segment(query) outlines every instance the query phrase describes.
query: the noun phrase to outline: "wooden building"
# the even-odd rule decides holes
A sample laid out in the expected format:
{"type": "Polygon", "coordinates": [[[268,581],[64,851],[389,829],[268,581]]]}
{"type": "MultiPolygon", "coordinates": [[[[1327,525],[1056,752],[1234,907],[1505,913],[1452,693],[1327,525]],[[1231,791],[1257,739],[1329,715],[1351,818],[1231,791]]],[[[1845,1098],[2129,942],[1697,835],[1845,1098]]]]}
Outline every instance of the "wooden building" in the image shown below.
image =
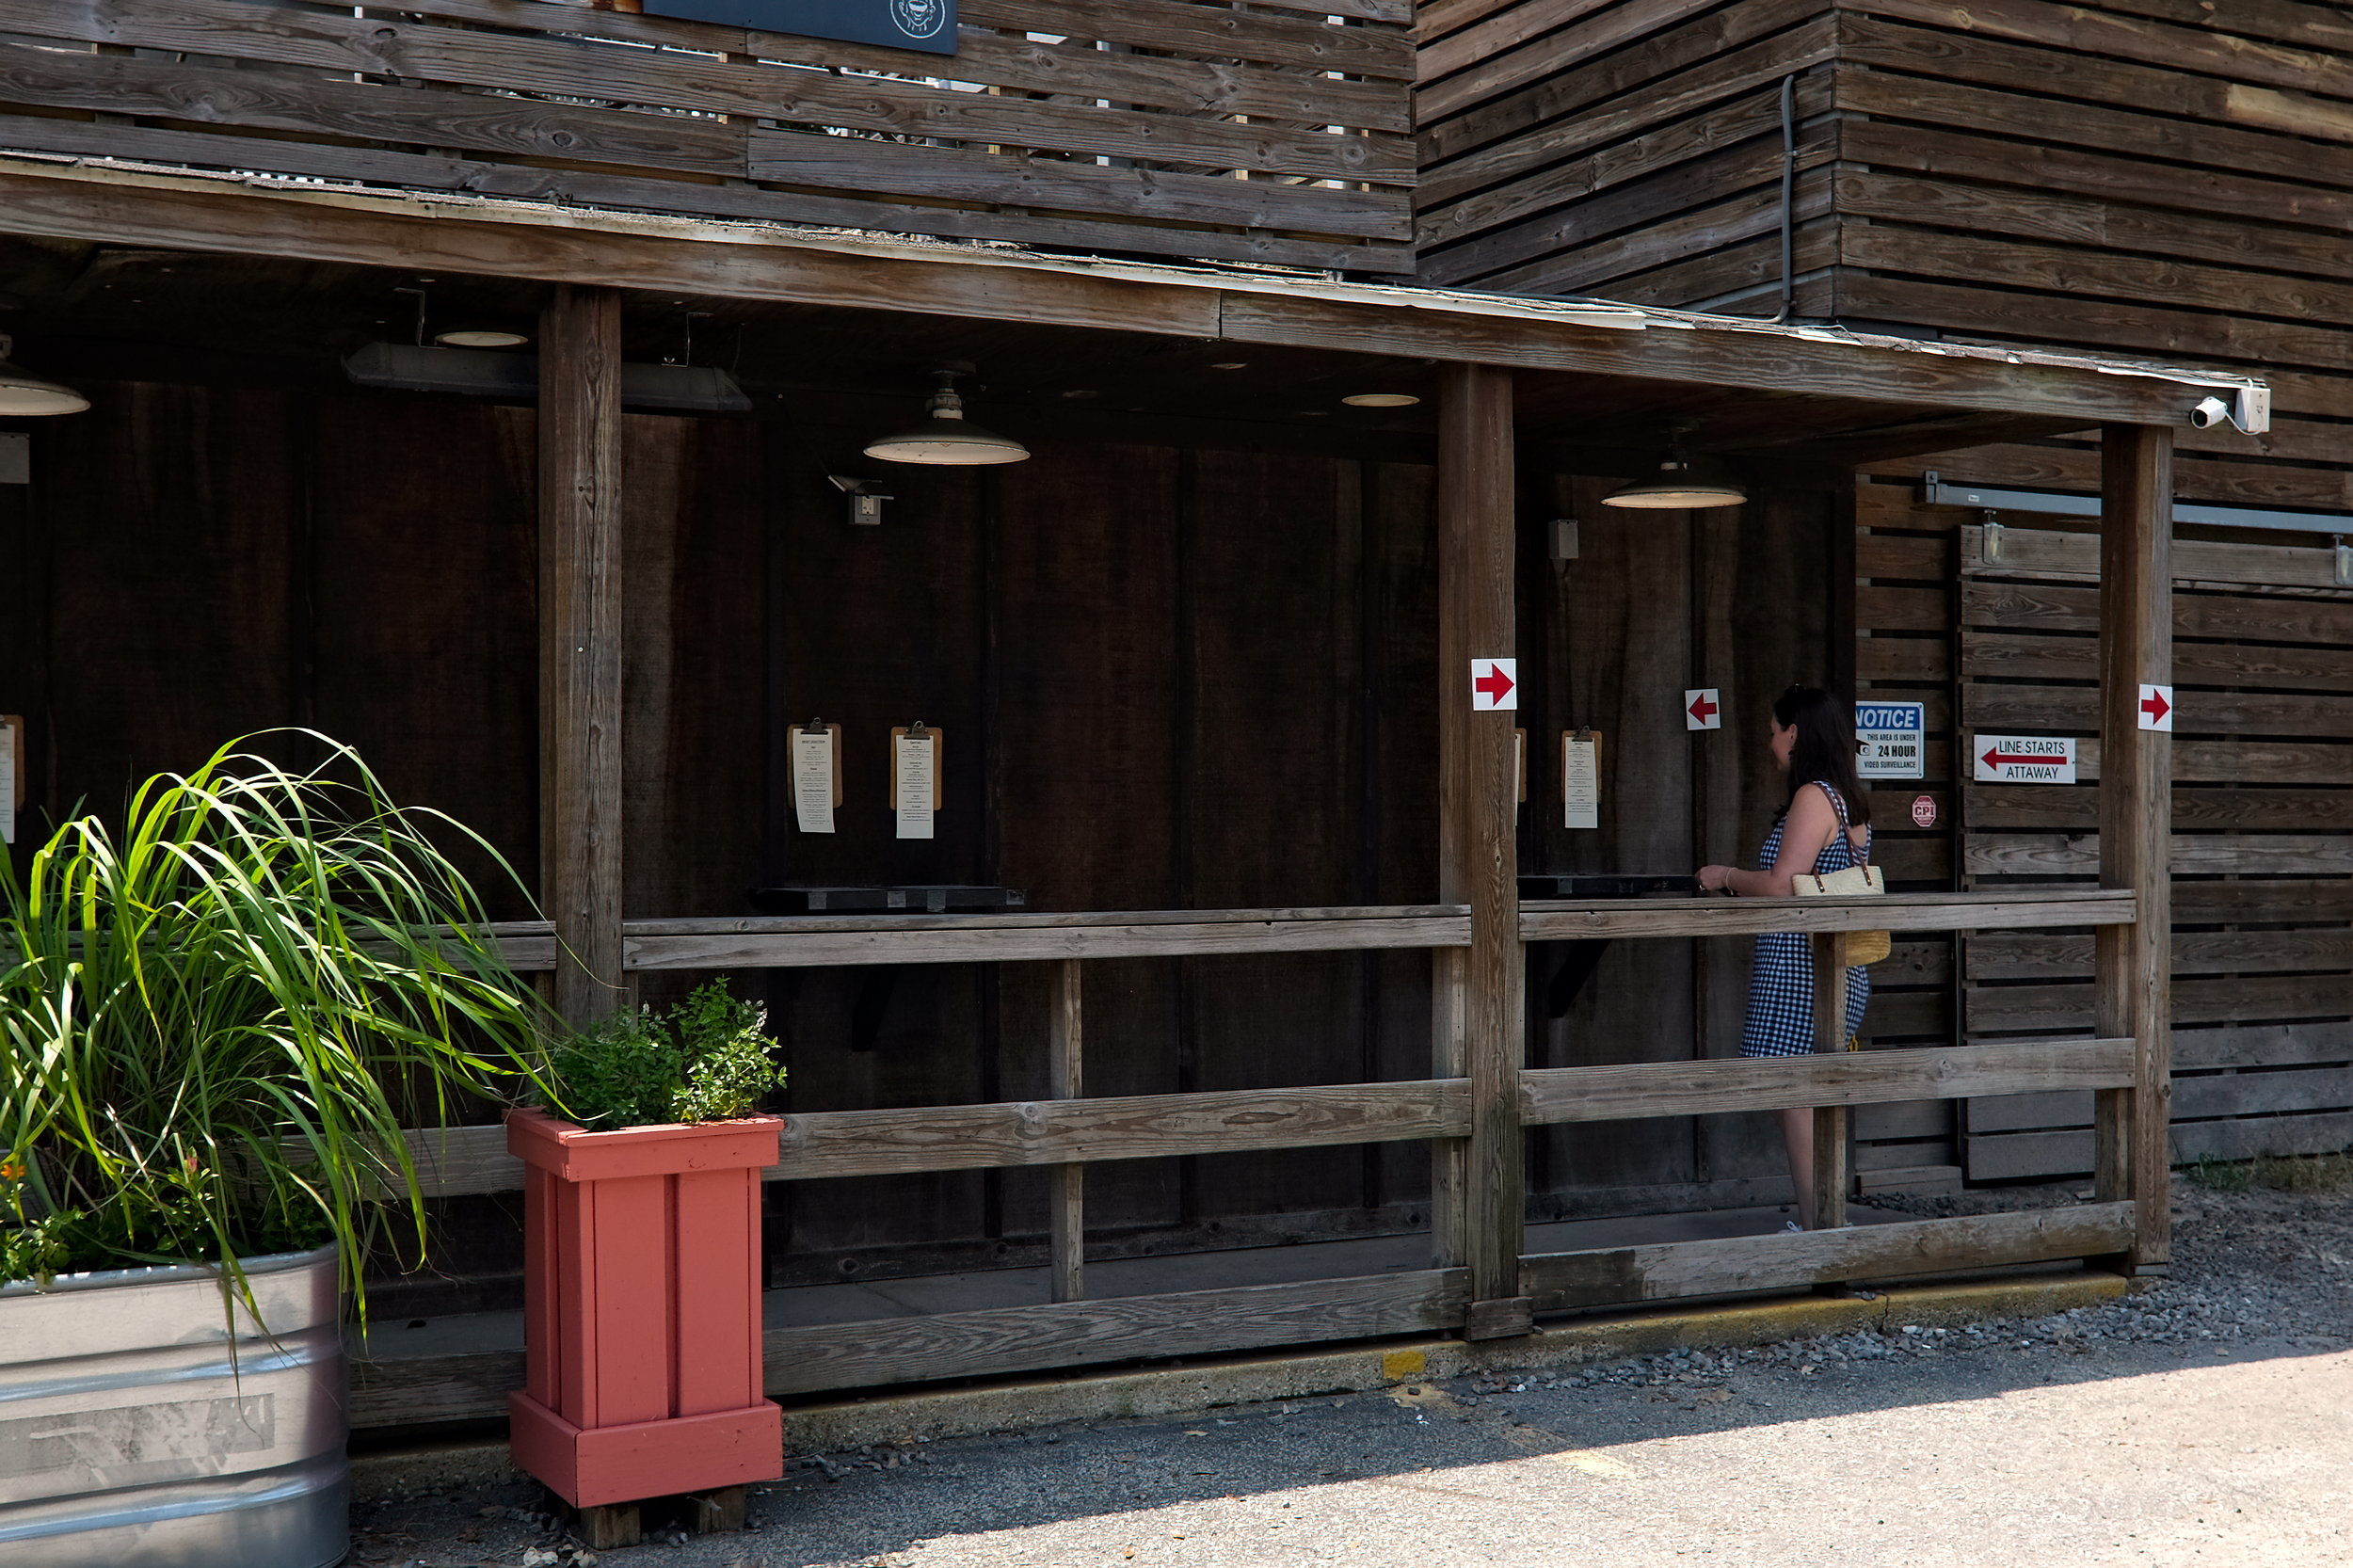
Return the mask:
{"type": "MultiPolygon", "coordinates": [[[[722,970],[765,994],[791,1065],[787,1157],[771,1182],[769,1390],[778,1395],[1432,1330],[1517,1333],[1540,1313],[2048,1259],[2167,1260],[2169,738],[2135,725],[2135,681],[2169,680],[2170,443],[2201,400],[2260,401],[2248,377],[1362,280],[1404,265],[1408,41],[1385,6],[968,5],[953,67],[940,57],[518,0],[404,0],[396,9],[234,0],[0,5],[0,283],[17,360],[87,391],[88,413],[30,422],[30,484],[0,487],[0,555],[12,601],[0,709],[29,719],[28,824],[270,725],[311,725],[359,745],[401,797],[448,808],[502,846],[551,920],[511,899],[510,950],[576,1021],[722,970]],[[2044,440],[2090,424],[2105,432],[2098,661],[2100,886],[1917,891],[1881,901],[1521,901],[1521,873],[1672,872],[1752,853],[1780,797],[1762,748],[1764,705],[1790,679],[1850,679],[1856,468],[1961,444],[2044,440]],[[2095,953],[2096,1027],[1772,1063],[1731,1056],[1750,935],[1871,929],[2064,932],[2095,953]],[[1845,1227],[1849,1109],[2023,1093],[2099,1096],[2097,1198],[2071,1209],[1845,1227]],[[1816,1105],[1831,1229],[1594,1248],[1552,1226],[1582,1217],[1785,1201],[1789,1183],[1764,1112],[1816,1105]],[[861,455],[962,362],[973,416],[1032,453],[1006,468],[887,468],[861,455]],[[759,915],[752,888],[1018,888],[1019,911],[759,915]],[[1738,470],[1743,506],[1624,515],[1602,497],[1656,467],[1673,429],[1738,470]],[[933,839],[892,834],[886,736],[920,720],[944,733],[945,786],[933,839]],[[786,802],[790,727],[841,724],[846,792],[836,833],[801,833],[786,802]],[[529,339],[536,366],[469,360],[478,395],[358,373],[454,330],[529,339]],[[1557,827],[1562,730],[1602,732],[1602,826],[1557,827]],[[1518,712],[1472,712],[1471,662],[1517,658],[1518,712]],[[1549,1016],[1561,943],[1602,941],[1594,980],[1549,1016]],[[889,491],[877,528],[854,524],[839,479],[889,491]],[[1724,728],[1687,728],[1687,688],[1720,692],[1724,728]],[[1555,562],[1556,519],[1581,520],[1575,559],[1555,562]]],[[[471,1343],[374,1350],[356,1418],[380,1426],[496,1416],[520,1362],[496,1318],[514,1299],[513,1165],[488,1126],[418,1135],[449,1211],[449,1277],[384,1287],[421,1317],[481,1310],[471,1343]]]]}
{"type": "MultiPolygon", "coordinates": [[[[2182,681],[2176,767],[2177,1158],[2307,1153],[2353,1146],[2353,559],[2333,536],[2353,535],[2353,297],[2344,236],[2353,182],[2353,20],[2338,5],[2009,0],[1961,8],[1892,0],[1577,5],[1447,0],[1422,8],[1417,231],[1425,281],[1833,323],[1955,344],[2089,344],[2176,363],[2264,369],[2281,416],[2259,437],[2224,422],[2179,432],[2176,661],[2182,681]]],[[[1954,742],[1959,771],[1929,782],[1956,808],[1904,851],[1934,885],[1972,888],[2090,872],[2090,792],[1972,784],[1966,740],[1979,733],[2094,734],[2090,541],[2028,531],[2081,528],[2100,485],[2096,441],[2086,435],[2007,441],[1867,465],[1858,498],[1856,661],[1864,696],[1924,699],[1954,742]]],[[[1911,985],[1875,1000],[1871,1027],[1881,1039],[1985,1038],[2088,1021],[2089,946],[1985,938],[1909,949],[1911,985]]],[[[2088,1098],[1890,1108],[1863,1160],[1924,1179],[1997,1179],[2089,1169],[2088,1098]]]]}

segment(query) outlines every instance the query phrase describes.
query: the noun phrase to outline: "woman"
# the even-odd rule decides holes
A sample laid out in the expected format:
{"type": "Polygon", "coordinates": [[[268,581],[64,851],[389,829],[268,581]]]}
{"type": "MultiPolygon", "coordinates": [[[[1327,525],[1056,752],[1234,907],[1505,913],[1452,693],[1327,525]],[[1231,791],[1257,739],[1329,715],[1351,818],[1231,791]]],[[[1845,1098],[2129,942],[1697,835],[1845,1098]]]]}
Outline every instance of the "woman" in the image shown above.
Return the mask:
{"type": "MultiPolygon", "coordinates": [[[[1798,874],[1825,874],[1869,862],[1871,840],[1868,808],[1858,778],[1850,717],[1844,705],[1821,688],[1792,684],[1772,705],[1771,755],[1789,781],[1786,801],[1760,852],[1760,871],[1707,864],[1696,873],[1702,890],[1751,897],[1791,897],[1798,874]]],[[[1756,937],[1751,995],[1740,1052],[1743,1057],[1800,1057],[1815,1051],[1811,941],[1800,933],[1778,933],[1756,937]]],[[[1784,1109],[1781,1118],[1801,1218],[1790,1229],[1810,1228],[1815,1223],[1813,1110],[1784,1109]]],[[[1854,966],[1847,973],[1847,1027],[1858,1030],[1871,989],[1867,968],[1854,966]]]]}

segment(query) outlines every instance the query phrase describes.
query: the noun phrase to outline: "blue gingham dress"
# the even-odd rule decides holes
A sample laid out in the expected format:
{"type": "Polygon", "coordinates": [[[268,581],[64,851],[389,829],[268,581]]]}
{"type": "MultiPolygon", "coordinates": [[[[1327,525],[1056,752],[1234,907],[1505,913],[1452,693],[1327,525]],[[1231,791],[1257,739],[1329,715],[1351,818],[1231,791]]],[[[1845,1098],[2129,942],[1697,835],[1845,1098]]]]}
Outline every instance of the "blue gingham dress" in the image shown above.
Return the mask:
{"type": "MultiPolygon", "coordinates": [[[[1810,936],[1797,933],[1776,933],[1756,936],[1751,992],[1740,1051],[1742,1057],[1789,1057],[1814,1054],[1813,961],[1810,936]]],[[[1865,847],[1859,854],[1848,836],[1849,822],[1843,799],[1833,787],[1817,782],[1834,805],[1840,830],[1817,857],[1814,873],[1826,874],[1868,861],[1871,830],[1866,824],[1865,847]]],[[[1847,1022],[1849,1032],[1858,1031],[1870,995],[1869,970],[1860,965],[1847,970],[1847,1022]]],[[[1778,859],[1786,821],[1785,813],[1774,825],[1760,853],[1760,869],[1770,870],[1778,859]]]]}

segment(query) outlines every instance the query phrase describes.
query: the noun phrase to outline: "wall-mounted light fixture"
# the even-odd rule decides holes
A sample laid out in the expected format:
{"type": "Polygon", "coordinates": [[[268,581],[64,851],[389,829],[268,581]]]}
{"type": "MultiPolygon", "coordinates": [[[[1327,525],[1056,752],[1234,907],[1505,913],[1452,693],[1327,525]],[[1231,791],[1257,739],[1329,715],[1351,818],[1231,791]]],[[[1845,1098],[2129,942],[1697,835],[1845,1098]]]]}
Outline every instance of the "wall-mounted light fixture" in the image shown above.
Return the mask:
{"type": "Polygon", "coordinates": [[[0,415],[23,417],[55,416],[81,412],[91,407],[88,398],[69,386],[14,365],[8,358],[12,350],[12,339],[0,334],[0,415]]]}
{"type": "Polygon", "coordinates": [[[1032,454],[1018,441],[985,429],[965,419],[963,400],[953,388],[956,376],[969,372],[968,368],[945,368],[936,373],[939,385],[930,400],[927,420],[917,427],[880,438],[863,449],[866,456],[891,462],[940,466],[969,466],[1003,464],[1026,460],[1032,454]]]}
{"type": "Polygon", "coordinates": [[[829,473],[828,480],[848,497],[848,521],[854,525],[879,526],[883,520],[882,503],[894,498],[889,492],[881,489],[875,481],[829,473]]]}

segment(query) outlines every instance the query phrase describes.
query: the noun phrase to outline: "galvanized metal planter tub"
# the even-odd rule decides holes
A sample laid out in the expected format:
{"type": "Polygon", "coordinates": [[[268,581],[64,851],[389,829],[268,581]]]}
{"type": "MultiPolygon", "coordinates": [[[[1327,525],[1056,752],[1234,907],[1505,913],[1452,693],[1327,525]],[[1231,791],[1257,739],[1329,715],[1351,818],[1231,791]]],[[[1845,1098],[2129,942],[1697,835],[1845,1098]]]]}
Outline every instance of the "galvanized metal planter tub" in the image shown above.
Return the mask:
{"type": "Polygon", "coordinates": [[[197,1265],[60,1276],[45,1290],[25,1282],[0,1287],[0,1565],[56,1568],[325,1568],[347,1553],[348,1470],[335,1248],[246,1260],[260,1322],[239,1304],[233,1332],[216,1271],[197,1265]]]}

